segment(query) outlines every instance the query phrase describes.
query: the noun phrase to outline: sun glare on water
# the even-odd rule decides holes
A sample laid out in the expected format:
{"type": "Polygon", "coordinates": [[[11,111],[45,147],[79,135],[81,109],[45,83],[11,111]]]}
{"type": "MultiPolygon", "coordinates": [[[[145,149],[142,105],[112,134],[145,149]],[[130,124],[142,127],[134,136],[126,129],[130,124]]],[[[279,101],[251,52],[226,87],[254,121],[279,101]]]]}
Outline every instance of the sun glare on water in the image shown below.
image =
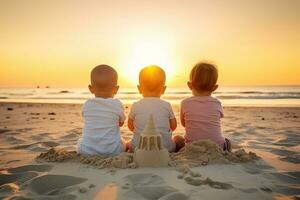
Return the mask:
{"type": "Polygon", "coordinates": [[[140,70],[144,67],[150,65],[157,65],[162,68],[166,72],[167,76],[167,83],[174,74],[176,70],[175,69],[174,61],[172,57],[172,51],[171,46],[166,42],[159,40],[152,40],[146,39],[148,40],[141,40],[131,45],[122,62],[122,71],[121,69],[123,75],[131,84],[136,85],[138,82],[138,75],[140,70]]]}

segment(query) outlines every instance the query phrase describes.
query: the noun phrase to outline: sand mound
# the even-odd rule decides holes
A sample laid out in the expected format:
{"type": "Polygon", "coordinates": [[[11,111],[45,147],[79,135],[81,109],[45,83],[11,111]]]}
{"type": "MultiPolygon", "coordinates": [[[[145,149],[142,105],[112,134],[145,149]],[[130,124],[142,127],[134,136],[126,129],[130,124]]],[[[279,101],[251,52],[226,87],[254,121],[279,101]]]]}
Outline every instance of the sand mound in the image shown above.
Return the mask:
{"type": "Polygon", "coordinates": [[[241,163],[253,161],[259,158],[255,153],[251,152],[247,153],[244,149],[240,149],[236,151],[232,152],[225,152],[216,144],[208,140],[199,140],[188,144],[177,153],[170,154],[171,158],[170,166],[175,166],[188,165],[186,166],[195,167],[215,163],[227,164],[228,163],[241,163]]]}
{"type": "Polygon", "coordinates": [[[51,162],[56,162],[73,161],[98,167],[99,168],[109,168],[113,167],[118,168],[136,168],[136,164],[133,161],[133,154],[129,153],[121,153],[120,155],[112,157],[102,156],[89,156],[77,154],[77,152],[75,151],[67,151],[62,149],[58,149],[52,148],[47,152],[46,153],[42,153],[36,158],[38,159],[42,159],[51,162]]]}
{"type": "MultiPolygon", "coordinates": [[[[216,144],[210,141],[206,140],[200,140],[188,144],[182,149],[177,153],[171,153],[170,156],[171,160],[168,164],[173,167],[184,166],[195,167],[215,163],[220,163],[224,164],[231,163],[240,163],[253,161],[259,158],[256,154],[251,152],[247,153],[243,148],[233,152],[225,152],[216,144]]],[[[77,151],[68,151],[60,149],[51,148],[48,152],[40,154],[37,158],[39,160],[45,160],[51,162],[59,162],[72,161],[90,165],[95,166],[99,168],[109,168],[113,167],[118,168],[135,168],[137,167],[133,160],[133,153],[121,153],[120,155],[112,157],[102,156],[88,156],[77,154],[77,151]]]]}

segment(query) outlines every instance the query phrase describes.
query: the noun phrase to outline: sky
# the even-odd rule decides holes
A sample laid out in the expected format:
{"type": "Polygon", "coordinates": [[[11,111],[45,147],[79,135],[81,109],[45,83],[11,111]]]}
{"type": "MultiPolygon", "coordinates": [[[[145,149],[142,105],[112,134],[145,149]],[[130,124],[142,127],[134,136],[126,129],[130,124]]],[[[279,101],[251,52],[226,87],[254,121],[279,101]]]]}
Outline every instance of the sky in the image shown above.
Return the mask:
{"type": "Polygon", "coordinates": [[[167,85],[171,87],[185,86],[191,69],[195,63],[203,60],[215,63],[219,70],[219,85],[229,86],[254,85],[300,85],[300,0],[153,0],[149,1],[133,0],[84,0],[0,0],[0,87],[35,87],[35,85],[57,87],[84,87],[89,84],[89,74],[91,69],[98,64],[107,64],[113,66],[119,73],[119,86],[126,87],[137,85],[138,72],[143,67],[150,64],[160,65],[167,72],[167,85]]]}

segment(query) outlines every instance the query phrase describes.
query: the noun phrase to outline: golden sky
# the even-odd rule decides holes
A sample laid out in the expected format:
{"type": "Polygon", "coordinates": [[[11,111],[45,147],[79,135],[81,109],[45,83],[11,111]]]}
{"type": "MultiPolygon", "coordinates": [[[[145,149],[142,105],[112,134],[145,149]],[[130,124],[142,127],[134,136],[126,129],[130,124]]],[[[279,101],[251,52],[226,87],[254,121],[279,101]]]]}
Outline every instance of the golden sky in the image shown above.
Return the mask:
{"type": "Polygon", "coordinates": [[[153,0],[149,1],[133,0],[100,0],[96,1],[88,0],[84,1],[74,0],[0,0],[0,87],[32,87],[36,85],[58,87],[85,87],[89,81],[89,73],[92,67],[104,63],[115,67],[120,77],[120,86],[124,87],[136,85],[138,71],[145,65],[152,64],[158,64],[167,71],[167,86],[185,86],[190,69],[199,60],[213,61],[219,68],[219,84],[224,85],[295,85],[300,83],[300,0],[153,0]]]}

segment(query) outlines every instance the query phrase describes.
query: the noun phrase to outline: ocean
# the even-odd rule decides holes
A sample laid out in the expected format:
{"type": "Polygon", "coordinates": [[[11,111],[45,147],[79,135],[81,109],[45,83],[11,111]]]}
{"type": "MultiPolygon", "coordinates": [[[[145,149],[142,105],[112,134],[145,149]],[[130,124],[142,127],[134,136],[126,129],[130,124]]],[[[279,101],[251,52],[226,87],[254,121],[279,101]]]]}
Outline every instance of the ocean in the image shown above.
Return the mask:
{"type": "MultiPolygon", "coordinates": [[[[242,87],[232,86],[230,87],[220,87],[213,95],[221,100],[224,106],[252,106],[275,107],[300,107],[300,86],[244,86],[242,87]]],[[[0,88],[0,102],[19,102],[42,103],[72,103],[81,104],[87,99],[93,97],[87,88],[0,88]]],[[[163,99],[173,104],[179,104],[183,99],[191,96],[191,92],[186,88],[176,87],[178,88],[168,88],[162,98],[163,99]]],[[[116,96],[125,104],[130,104],[141,98],[141,97],[136,88],[121,88],[116,96]]]]}

